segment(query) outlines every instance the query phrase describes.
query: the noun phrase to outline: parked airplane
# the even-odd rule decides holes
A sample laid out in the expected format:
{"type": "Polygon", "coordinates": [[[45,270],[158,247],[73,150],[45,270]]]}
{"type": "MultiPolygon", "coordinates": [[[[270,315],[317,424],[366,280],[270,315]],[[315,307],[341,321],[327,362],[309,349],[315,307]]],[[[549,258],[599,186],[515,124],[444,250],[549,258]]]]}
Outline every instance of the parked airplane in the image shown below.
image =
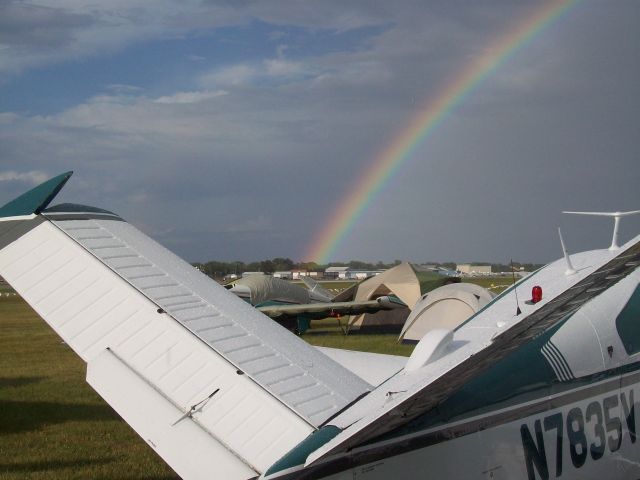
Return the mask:
{"type": "Polygon", "coordinates": [[[87,381],[183,479],[285,479],[544,478],[640,478],[640,443],[637,438],[636,401],[640,395],[640,235],[617,248],[577,253],[549,264],[507,290],[454,330],[432,330],[419,342],[406,364],[390,366],[388,355],[322,353],[273,322],[264,322],[264,316],[135,229],[120,217],[105,210],[72,204],[46,208],[68,179],[69,172],[40,185],[0,209],[0,273],[88,365],[87,381]],[[389,376],[374,379],[370,372],[386,367],[389,376]]]}
{"type": "Polygon", "coordinates": [[[289,281],[274,277],[266,274],[258,275],[255,274],[246,276],[225,285],[227,289],[254,306],[270,301],[276,302],[280,304],[295,304],[326,303],[331,302],[334,296],[329,292],[323,289],[318,290],[319,286],[316,281],[312,284],[314,288],[305,288],[289,281]]]}
{"type": "Polygon", "coordinates": [[[287,281],[267,275],[250,275],[225,285],[227,289],[288,329],[302,334],[309,328],[310,320],[366,313],[375,313],[381,310],[392,310],[408,307],[405,303],[394,295],[383,295],[371,300],[357,301],[353,300],[336,302],[335,297],[312,279],[303,279],[309,288],[304,288],[287,281]]]}

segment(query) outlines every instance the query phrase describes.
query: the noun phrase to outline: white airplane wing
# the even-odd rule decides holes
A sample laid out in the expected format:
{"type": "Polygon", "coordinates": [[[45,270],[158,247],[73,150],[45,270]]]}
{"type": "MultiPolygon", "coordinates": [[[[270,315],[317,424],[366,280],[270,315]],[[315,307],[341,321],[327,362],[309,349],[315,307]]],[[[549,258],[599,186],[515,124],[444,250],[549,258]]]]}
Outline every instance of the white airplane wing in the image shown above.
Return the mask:
{"type": "Polygon", "coordinates": [[[88,365],[87,381],[139,433],[180,476],[186,479],[210,478],[253,479],[323,423],[372,387],[365,381],[281,327],[109,211],[69,204],[45,209],[70,176],[70,172],[50,180],[0,208],[0,274],[88,365]]]}
{"type": "Polygon", "coordinates": [[[357,351],[324,347],[315,347],[323,353],[359,376],[372,385],[377,386],[381,384],[388,379],[403,369],[407,363],[408,357],[357,351]]]}

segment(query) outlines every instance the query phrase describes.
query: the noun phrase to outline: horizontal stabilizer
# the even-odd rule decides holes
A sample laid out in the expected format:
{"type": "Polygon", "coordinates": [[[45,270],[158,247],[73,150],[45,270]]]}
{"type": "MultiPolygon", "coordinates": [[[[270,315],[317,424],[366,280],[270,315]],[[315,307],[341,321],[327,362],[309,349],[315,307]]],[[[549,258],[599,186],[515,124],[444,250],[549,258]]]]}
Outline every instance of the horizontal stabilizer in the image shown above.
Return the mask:
{"type": "Polygon", "coordinates": [[[302,279],[303,282],[309,290],[312,301],[318,301],[331,302],[335,296],[335,295],[330,292],[326,289],[321,286],[317,281],[309,277],[303,276],[302,279]]]}

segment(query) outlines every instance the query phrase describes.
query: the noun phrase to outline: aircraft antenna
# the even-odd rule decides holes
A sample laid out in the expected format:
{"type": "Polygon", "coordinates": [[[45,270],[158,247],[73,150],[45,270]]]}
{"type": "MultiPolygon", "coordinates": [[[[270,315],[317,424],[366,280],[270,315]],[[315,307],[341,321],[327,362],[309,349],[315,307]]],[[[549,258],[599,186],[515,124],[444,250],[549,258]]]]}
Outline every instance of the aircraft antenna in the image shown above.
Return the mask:
{"type": "Polygon", "coordinates": [[[510,266],[512,275],[513,285],[516,302],[516,316],[520,315],[521,314],[521,310],[519,306],[519,303],[517,293],[516,284],[515,273],[512,259],[510,259],[510,266]]]}
{"type": "Polygon", "coordinates": [[[599,216],[612,217],[614,220],[614,225],[611,246],[610,244],[609,251],[614,251],[619,249],[618,240],[618,234],[620,219],[627,216],[639,214],[640,210],[635,211],[619,212],[585,212],[569,211],[565,211],[562,213],[571,214],[582,215],[599,216]]]}
{"type": "Polygon", "coordinates": [[[567,265],[567,270],[565,271],[565,275],[568,276],[576,273],[576,271],[573,266],[569,255],[564,242],[560,227],[558,227],[558,231],[560,239],[562,251],[567,265]]]}

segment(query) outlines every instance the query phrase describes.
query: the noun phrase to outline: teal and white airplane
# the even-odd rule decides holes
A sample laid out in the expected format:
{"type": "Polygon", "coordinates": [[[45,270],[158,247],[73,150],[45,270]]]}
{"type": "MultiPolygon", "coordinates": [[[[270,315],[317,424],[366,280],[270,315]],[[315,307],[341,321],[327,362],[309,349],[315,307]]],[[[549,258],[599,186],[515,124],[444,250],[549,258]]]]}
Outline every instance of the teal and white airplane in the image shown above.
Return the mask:
{"type": "Polygon", "coordinates": [[[47,207],[72,173],[63,173],[0,208],[0,273],[87,364],[87,381],[183,479],[394,479],[435,478],[476,479],[565,479],[640,478],[637,402],[640,395],[640,235],[618,247],[616,227],[611,248],[567,255],[537,271],[503,293],[453,331],[432,330],[418,344],[410,358],[314,348],[281,327],[128,224],[120,216],[102,209],[73,204],[47,207]]]}

